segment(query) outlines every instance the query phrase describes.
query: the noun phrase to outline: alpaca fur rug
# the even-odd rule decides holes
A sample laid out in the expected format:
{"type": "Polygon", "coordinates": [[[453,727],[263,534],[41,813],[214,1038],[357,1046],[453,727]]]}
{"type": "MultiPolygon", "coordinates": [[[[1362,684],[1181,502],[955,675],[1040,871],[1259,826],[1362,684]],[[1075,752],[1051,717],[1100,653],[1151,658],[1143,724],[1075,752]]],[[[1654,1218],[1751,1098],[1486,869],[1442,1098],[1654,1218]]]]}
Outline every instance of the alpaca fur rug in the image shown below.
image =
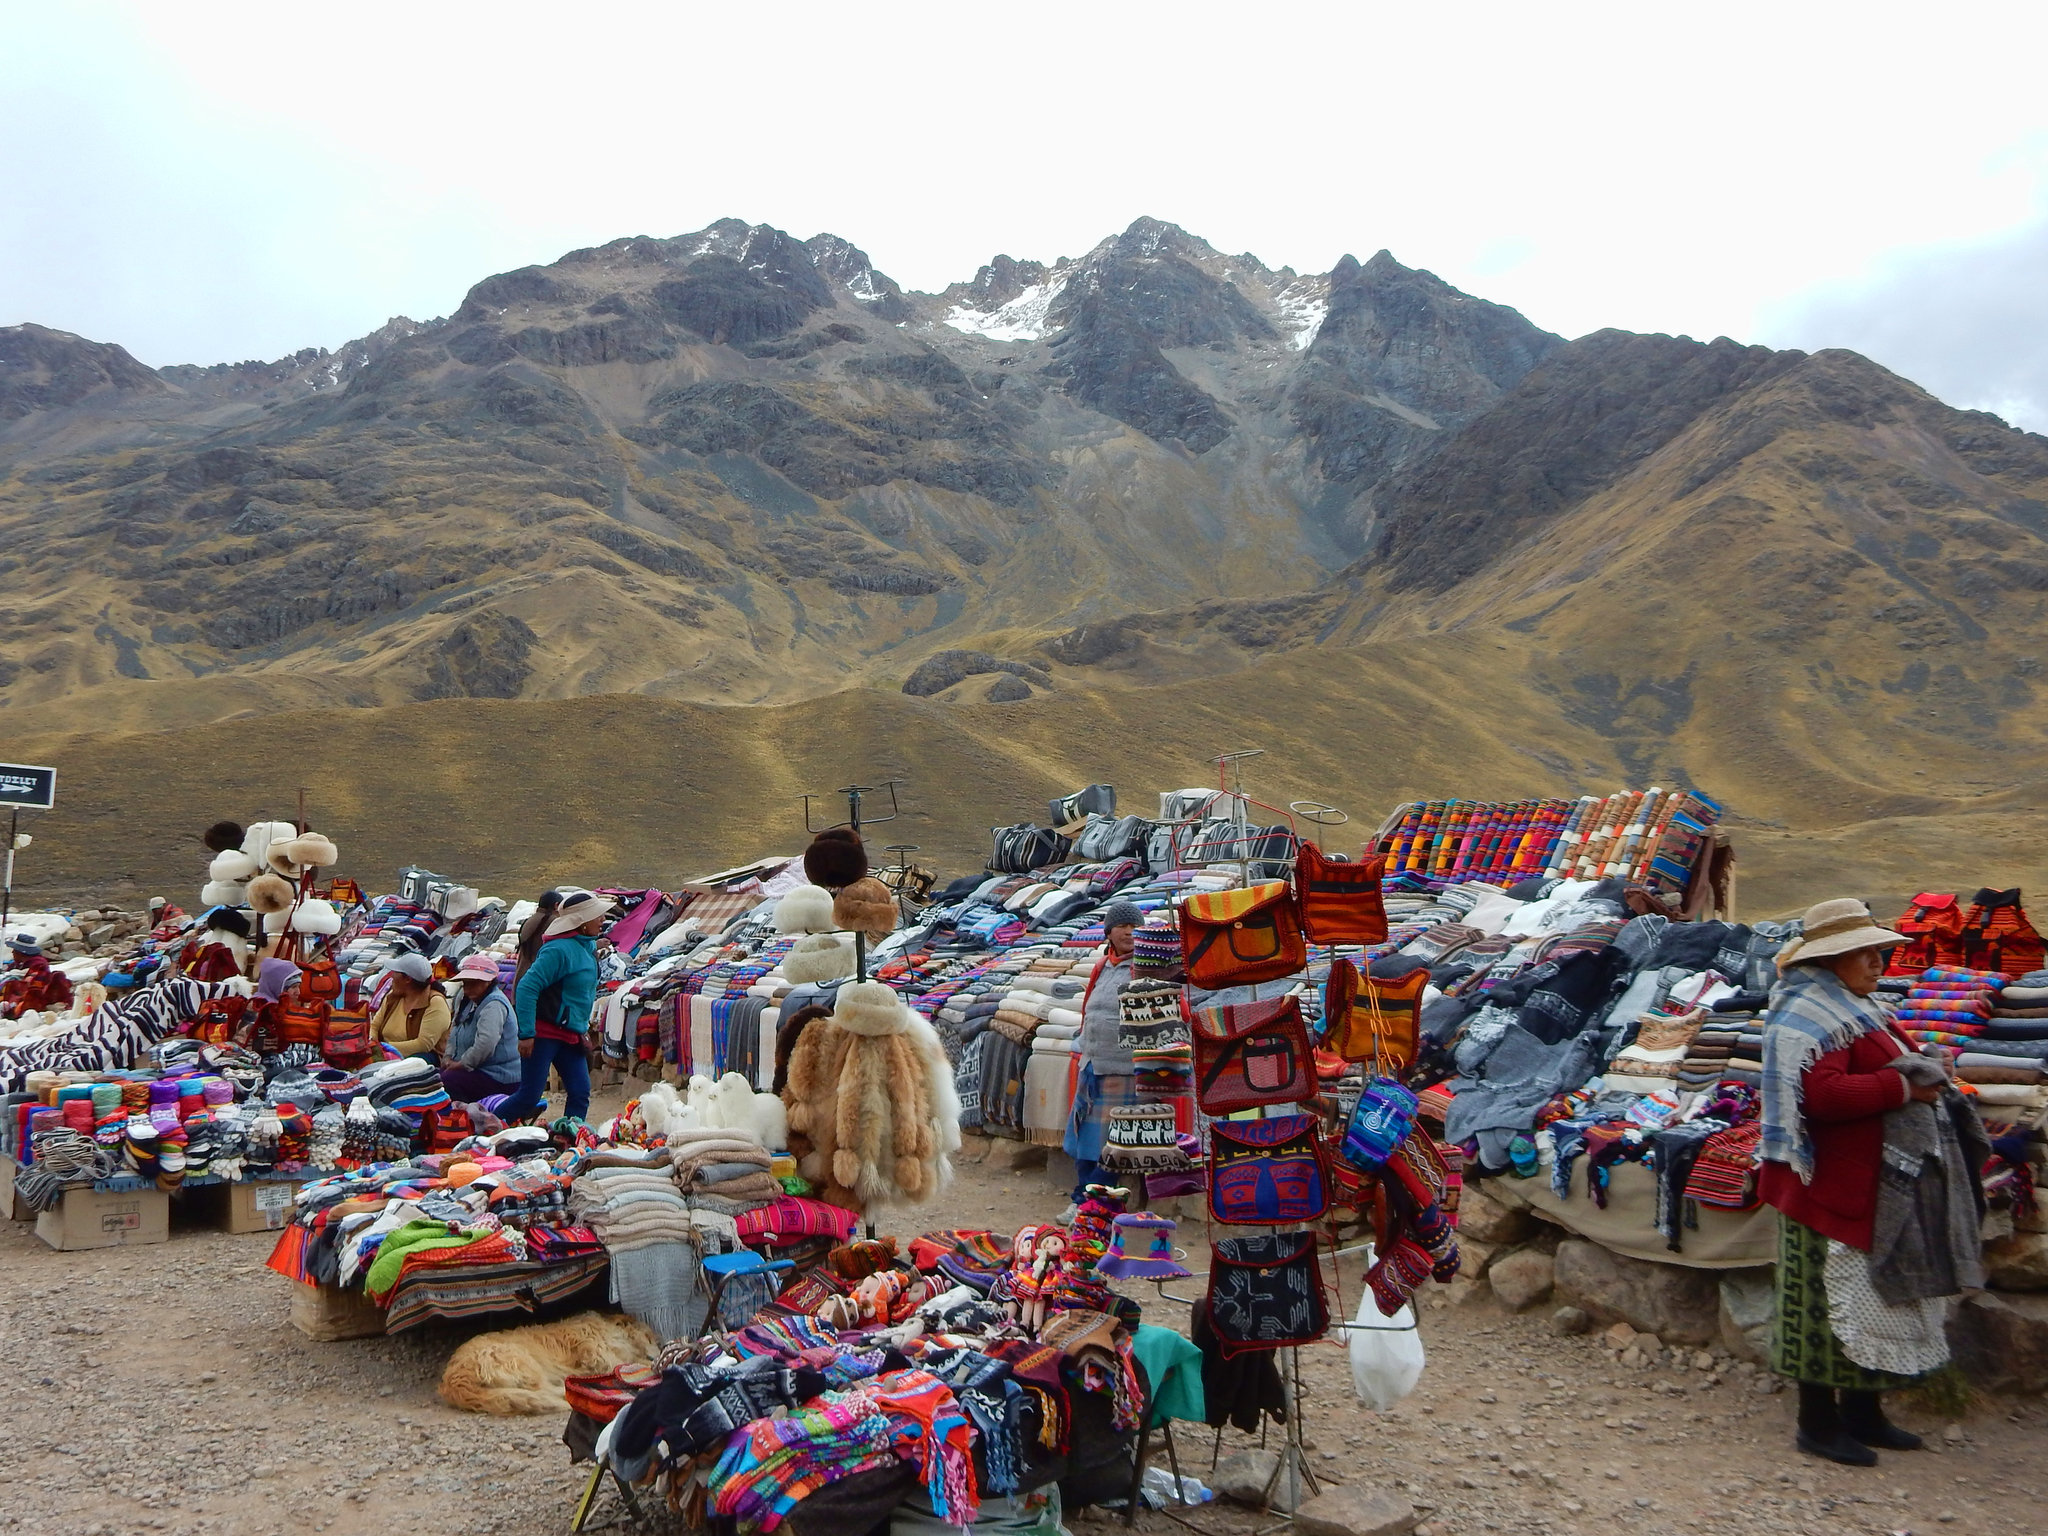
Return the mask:
{"type": "Polygon", "coordinates": [[[477,1335],[461,1345],[450,1359],[439,1384],[439,1397],[455,1409],[500,1416],[537,1415],[564,1411],[563,1387],[566,1376],[605,1373],[624,1363],[650,1362],[660,1343],[645,1323],[623,1316],[588,1311],[566,1319],[477,1335]]]}

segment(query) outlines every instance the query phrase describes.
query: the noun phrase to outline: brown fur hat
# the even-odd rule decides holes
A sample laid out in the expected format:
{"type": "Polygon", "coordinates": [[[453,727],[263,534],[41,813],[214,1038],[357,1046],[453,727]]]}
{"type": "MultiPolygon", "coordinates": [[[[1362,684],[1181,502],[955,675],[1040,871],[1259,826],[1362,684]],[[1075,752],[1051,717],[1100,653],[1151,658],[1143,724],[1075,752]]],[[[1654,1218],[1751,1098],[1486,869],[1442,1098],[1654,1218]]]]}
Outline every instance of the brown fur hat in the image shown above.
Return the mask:
{"type": "Polygon", "coordinates": [[[217,853],[240,848],[245,834],[242,826],[231,821],[223,820],[210,825],[202,835],[202,843],[210,850],[217,853]]]}
{"type": "Polygon", "coordinates": [[[273,873],[264,873],[250,882],[247,891],[247,903],[257,912],[263,914],[282,913],[291,907],[296,897],[296,893],[291,883],[281,876],[273,873]]]}
{"type": "Polygon", "coordinates": [[[868,862],[859,834],[849,827],[834,827],[817,833],[803,856],[805,872],[812,883],[836,890],[862,879],[868,872],[868,862]]]}
{"type": "Polygon", "coordinates": [[[895,929],[898,914],[893,895],[880,881],[872,877],[864,877],[845,886],[834,899],[832,913],[834,926],[840,930],[866,933],[872,938],[885,937],[895,929]]]}

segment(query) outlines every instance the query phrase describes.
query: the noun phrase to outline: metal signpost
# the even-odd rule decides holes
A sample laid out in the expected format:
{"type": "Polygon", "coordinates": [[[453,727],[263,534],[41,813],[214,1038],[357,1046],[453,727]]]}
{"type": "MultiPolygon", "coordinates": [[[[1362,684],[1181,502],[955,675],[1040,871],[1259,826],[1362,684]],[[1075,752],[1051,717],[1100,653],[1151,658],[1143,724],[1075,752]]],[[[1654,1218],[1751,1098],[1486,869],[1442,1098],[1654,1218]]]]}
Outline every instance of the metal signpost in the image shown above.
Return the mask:
{"type": "Polygon", "coordinates": [[[11,892],[16,852],[22,841],[19,831],[20,809],[47,810],[53,808],[56,773],[54,767],[0,763],[0,807],[10,807],[10,825],[4,860],[4,878],[0,878],[0,929],[4,929],[11,914],[11,892]]]}

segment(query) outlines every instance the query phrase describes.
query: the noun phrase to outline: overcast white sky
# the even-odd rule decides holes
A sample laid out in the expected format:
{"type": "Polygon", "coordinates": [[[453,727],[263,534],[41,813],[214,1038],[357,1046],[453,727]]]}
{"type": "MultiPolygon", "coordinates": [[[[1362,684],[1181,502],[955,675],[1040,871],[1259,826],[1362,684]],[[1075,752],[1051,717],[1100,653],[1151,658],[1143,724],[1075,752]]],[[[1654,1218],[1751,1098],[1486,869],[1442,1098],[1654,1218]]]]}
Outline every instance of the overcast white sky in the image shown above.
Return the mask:
{"type": "Polygon", "coordinates": [[[1569,336],[1610,325],[1803,346],[1854,345],[1948,398],[2048,431],[2048,5],[1987,3],[1466,4],[1462,5],[1114,3],[1040,9],[876,0],[826,5],[624,4],[72,5],[0,0],[0,325],[27,319],[123,344],[149,364],[271,358],[307,345],[336,346],[397,314],[444,315],[479,277],[626,234],[680,234],[726,215],[851,238],[906,287],[939,288],[999,252],[1045,259],[1081,251],[1142,213],[1174,221],[1221,246],[1308,271],[1381,248],[1569,336]]]}

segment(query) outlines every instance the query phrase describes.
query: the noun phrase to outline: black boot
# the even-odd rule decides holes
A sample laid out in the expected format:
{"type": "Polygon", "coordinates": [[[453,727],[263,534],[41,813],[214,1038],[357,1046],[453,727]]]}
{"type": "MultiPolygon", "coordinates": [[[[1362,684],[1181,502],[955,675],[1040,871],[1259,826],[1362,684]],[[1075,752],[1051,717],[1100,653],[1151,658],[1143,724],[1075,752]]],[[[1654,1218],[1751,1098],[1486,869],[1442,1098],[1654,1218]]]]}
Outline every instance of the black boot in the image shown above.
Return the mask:
{"type": "Polygon", "coordinates": [[[1878,1392],[1843,1390],[1840,1397],[1840,1420],[1847,1434],[1866,1446],[1881,1449],[1908,1451],[1921,1449],[1924,1443],[1921,1437],[1894,1425],[1886,1418],[1878,1392]]]}
{"type": "Polygon", "coordinates": [[[1873,1466],[1878,1462],[1875,1453],[1845,1430],[1837,1407],[1834,1389],[1800,1382],[1797,1447],[1801,1451],[1840,1464],[1854,1466],[1873,1466]]]}

